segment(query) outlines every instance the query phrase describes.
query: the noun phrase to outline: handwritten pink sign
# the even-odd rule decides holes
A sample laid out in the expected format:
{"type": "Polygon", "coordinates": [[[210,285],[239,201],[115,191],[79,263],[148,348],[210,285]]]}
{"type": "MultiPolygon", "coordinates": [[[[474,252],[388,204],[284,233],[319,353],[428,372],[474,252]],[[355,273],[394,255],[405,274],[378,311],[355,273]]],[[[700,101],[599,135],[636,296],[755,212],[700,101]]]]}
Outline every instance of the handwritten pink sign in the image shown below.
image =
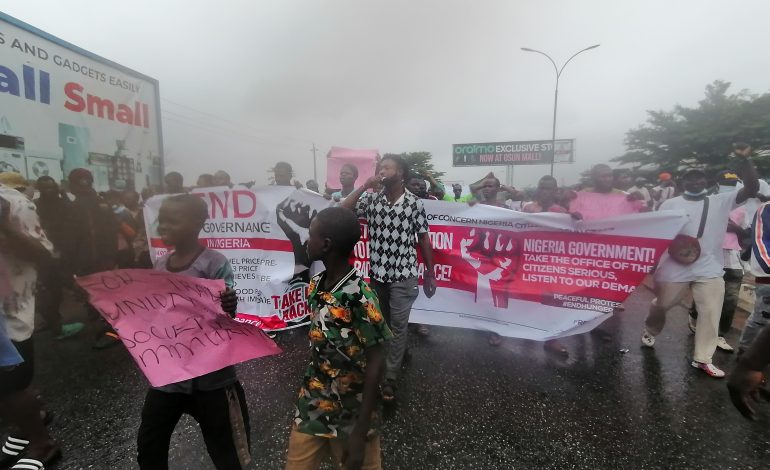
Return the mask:
{"type": "Polygon", "coordinates": [[[130,269],[97,273],[77,280],[78,284],[89,293],[91,303],[115,330],[139,367],[153,386],[161,386],[193,378],[242,362],[261,357],[280,353],[281,349],[257,327],[233,320],[221,310],[219,294],[224,288],[223,280],[210,280],[151,270],[130,269]]]}
{"type": "Polygon", "coordinates": [[[583,220],[593,220],[640,212],[644,205],[644,201],[628,201],[625,193],[600,193],[581,191],[577,193],[577,198],[571,201],[569,211],[579,213],[583,216],[583,220]]]}

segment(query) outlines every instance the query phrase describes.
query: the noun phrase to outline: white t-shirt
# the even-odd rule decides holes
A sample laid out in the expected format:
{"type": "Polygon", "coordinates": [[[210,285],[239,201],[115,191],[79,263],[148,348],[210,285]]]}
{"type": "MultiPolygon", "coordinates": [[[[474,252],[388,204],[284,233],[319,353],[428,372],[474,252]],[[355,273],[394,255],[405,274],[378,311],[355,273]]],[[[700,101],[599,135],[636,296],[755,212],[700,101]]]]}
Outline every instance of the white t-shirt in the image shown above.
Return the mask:
{"type": "MultiPolygon", "coordinates": [[[[753,223],[754,217],[759,207],[763,203],[756,198],[751,198],[746,201],[745,206],[746,215],[747,223],[749,226],[753,223]]],[[[766,181],[759,179],[759,189],[758,193],[764,196],[770,196],[770,185],[766,181]]],[[[741,189],[743,185],[740,181],[736,186],[737,189],[741,189]]]]}
{"type": "MultiPolygon", "coordinates": [[[[736,199],[738,191],[708,195],[709,207],[703,236],[699,239],[701,251],[700,259],[689,265],[683,265],[669,258],[668,253],[663,254],[659,266],[654,275],[655,280],[661,282],[690,282],[698,279],[719,278],[723,276],[724,263],[723,244],[728,222],[730,211],[736,207],[736,199]]],[[[681,230],[680,234],[695,237],[701,222],[704,200],[690,201],[680,196],[666,201],[660,206],[660,210],[685,210],[689,220],[681,230]]]]}

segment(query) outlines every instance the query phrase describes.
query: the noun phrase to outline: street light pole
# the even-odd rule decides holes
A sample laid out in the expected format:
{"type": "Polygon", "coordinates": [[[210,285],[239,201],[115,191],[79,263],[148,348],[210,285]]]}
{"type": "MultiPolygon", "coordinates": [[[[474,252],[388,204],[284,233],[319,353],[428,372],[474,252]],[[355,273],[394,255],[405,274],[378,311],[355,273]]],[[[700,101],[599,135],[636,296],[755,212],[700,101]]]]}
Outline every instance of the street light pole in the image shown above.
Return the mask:
{"type": "Polygon", "coordinates": [[[552,177],[554,172],[555,154],[556,126],[559,80],[564,69],[572,59],[581,53],[599,47],[599,44],[598,44],[582,49],[574,54],[563,64],[561,68],[558,67],[553,59],[546,53],[538,50],[522,47],[521,50],[527,52],[532,52],[540,54],[546,57],[552,64],[556,74],[556,78],[554,96],[554,104],[552,128],[552,149],[553,155],[551,165],[550,174],[552,177]]]}

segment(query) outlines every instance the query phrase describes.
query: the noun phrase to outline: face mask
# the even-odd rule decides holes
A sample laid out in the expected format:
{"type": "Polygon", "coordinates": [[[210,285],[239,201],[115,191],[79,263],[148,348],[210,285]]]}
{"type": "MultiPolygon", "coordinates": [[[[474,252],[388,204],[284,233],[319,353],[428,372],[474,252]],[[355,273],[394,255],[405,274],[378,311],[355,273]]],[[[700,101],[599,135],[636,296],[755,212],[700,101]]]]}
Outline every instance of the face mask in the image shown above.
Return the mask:
{"type": "Polygon", "coordinates": [[[737,186],[719,185],[718,193],[726,193],[731,192],[737,190],[737,186]]]}
{"type": "Polygon", "coordinates": [[[698,193],[694,193],[689,191],[684,190],[684,195],[688,196],[689,197],[696,198],[706,196],[708,192],[706,191],[708,190],[704,189],[702,191],[698,193]]]}

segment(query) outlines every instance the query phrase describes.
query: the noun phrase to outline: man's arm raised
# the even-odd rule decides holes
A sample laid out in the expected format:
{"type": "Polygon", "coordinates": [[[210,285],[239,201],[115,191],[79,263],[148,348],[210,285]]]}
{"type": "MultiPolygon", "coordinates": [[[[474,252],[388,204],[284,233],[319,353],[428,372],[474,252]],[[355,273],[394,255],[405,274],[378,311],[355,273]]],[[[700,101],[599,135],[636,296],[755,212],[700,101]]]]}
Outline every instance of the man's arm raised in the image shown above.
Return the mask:
{"type": "Polygon", "coordinates": [[[371,188],[373,189],[378,187],[380,184],[381,178],[375,175],[371,177],[360,187],[356,189],[343,200],[340,205],[343,207],[353,211],[355,211],[357,202],[360,198],[364,192],[371,188]]]}

